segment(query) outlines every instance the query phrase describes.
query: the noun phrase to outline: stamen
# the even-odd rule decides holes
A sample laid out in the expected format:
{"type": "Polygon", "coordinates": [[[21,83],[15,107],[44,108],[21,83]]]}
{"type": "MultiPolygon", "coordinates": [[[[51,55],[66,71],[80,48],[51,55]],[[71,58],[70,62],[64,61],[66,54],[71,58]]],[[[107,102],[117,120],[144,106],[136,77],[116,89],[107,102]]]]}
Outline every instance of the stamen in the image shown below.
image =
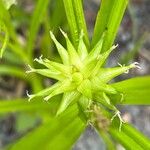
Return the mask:
{"type": "Polygon", "coordinates": [[[135,62],[131,65],[134,65],[135,68],[140,69],[141,69],[141,68],[138,62],[135,62]]]}
{"type": "Polygon", "coordinates": [[[26,90],[26,94],[29,99],[28,98],[29,103],[31,100],[34,96],[35,95],[30,95],[28,91],[29,90],[26,90]]]}
{"type": "Polygon", "coordinates": [[[59,28],[64,37],[67,38],[67,34],[60,28],[59,28]]]}
{"type": "Polygon", "coordinates": [[[35,58],[34,61],[37,61],[39,63],[43,63],[43,58],[42,60],[43,55],[42,54],[39,58],[35,58]]]}
{"type": "Polygon", "coordinates": [[[124,63],[123,65],[118,62],[117,64],[121,67],[124,67],[125,65],[124,63]]]}
{"type": "Polygon", "coordinates": [[[120,45],[117,44],[115,45],[113,45],[112,48],[114,49],[118,47],[120,45]]]}
{"type": "Polygon", "coordinates": [[[118,117],[120,121],[119,130],[120,132],[121,130],[122,124],[125,123],[120,114],[120,111],[117,110],[113,117],[111,119],[111,123],[113,121],[115,117],[118,117]]]}
{"type": "Polygon", "coordinates": [[[120,93],[121,97],[120,101],[121,103],[124,99],[124,97],[123,93],[120,93]]]}
{"type": "MultiPolygon", "coordinates": [[[[118,62],[117,64],[121,67],[125,67],[125,64],[123,64],[123,65],[118,62]]],[[[129,69],[127,69],[124,73],[128,74],[129,73],[129,69]]]]}

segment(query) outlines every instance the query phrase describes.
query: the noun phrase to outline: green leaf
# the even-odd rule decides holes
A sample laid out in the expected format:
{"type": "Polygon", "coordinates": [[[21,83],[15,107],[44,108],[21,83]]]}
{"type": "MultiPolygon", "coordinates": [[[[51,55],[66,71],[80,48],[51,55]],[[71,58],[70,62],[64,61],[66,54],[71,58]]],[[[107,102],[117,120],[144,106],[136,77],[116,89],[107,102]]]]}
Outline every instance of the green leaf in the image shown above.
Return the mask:
{"type": "Polygon", "coordinates": [[[10,75],[21,79],[29,81],[27,80],[29,80],[26,75],[24,71],[24,70],[21,69],[17,67],[13,66],[4,65],[0,65],[0,75],[8,75],[6,76],[10,75]]]}
{"type": "Polygon", "coordinates": [[[106,145],[107,149],[108,150],[116,150],[116,147],[114,141],[112,141],[111,137],[107,132],[103,131],[98,131],[99,134],[103,139],[106,145]]]}
{"type": "Polygon", "coordinates": [[[136,150],[134,149],[139,150],[143,150],[143,148],[139,145],[137,145],[139,144],[135,142],[134,139],[131,138],[123,132],[119,132],[118,129],[113,129],[115,130],[111,130],[110,132],[113,138],[121,144],[125,149],[130,150],[136,150]]]}
{"type": "Polygon", "coordinates": [[[135,149],[141,150],[146,149],[150,149],[150,141],[147,137],[142,134],[137,130],[130,125],[126,124],[123,124],[120,132],[115,126],[117,125],[114,124],[110,130],[110,132],[113,138],[123,145],[126,149],[136,150],[135,149]]]}
{"type": "Polygon", "coordinates": [[[75,142],[80,135],[83,130],[84,130],[85,126],[85,125],[82,121],[78,116],[78,109],[77,105],[74,105],[71,107],[64,113],[58,117],[56,117],[53,119],[52,119],[44,124],[35,129],[22,138],[11,147],[10,150],[19,150],[17,149],[27,150],[25,149],[31,150],[35,149],[38,150],[42,150],[40,149],[47,150],[51,149],[60,150],[69,150],[75,142]],[[34,143],[33,141],[34,138],[34,143]]]}
{"type": "Polygon", "coordinates": [[[72,0],[63,0],[66,14],[70,30],[73,43],[76,48],[77,48],[78,44],[79,37],[79,33],[77,23],[75,16],[73,5],[72,0]]]}
{"type": "Polygon", "coordinates": [[[74,11],[75,15],[78,28],[78,30],[80,33],[82,29],[83,30],[85,43],[86,43],[86,44],[88,48],[90,44],[89,41],[88,33],[86,24],[83,10],[83,5],[82,7],[83,3],[82,0],[72,0],[73,5],[74,9],[74,11]]]}
{"type": "Polygon", "coordinates": [[[142,148],[144,144],[145,149],[150,149],[150,139],[137,130],[136,128],[131,125],[127,124],[124,124],[122,129],[123,131],[124,132],[129,136],[134,139],[138,144],[139,142],[139,144],[142,148]]]}
{"type": "Polygon", "coordinates": [[[7,28],[9,35],[13,40],[17,41],[17,38],[15,30],[13,25],[12,24],[10,15],[8,10],[6,9],[4,4],[2,0],[0,0],[0,11],[1,9],[0,18],[0,22],[3,22],[7,28]]]}
{"type": "Polygon", "coordinates": [[[116,36],[117,31],[123,16],[125,10],[127,6],[128,0],[102,0],[100,7],[100,9],[98,13],[94,30],[94,36],[93,34],[92,44],[93,46],[98,42],[101,37],[104,31],[105,32],[106,30],[106,35],[104,39],[104,44],[102,50],[102,52],[104,52],[108,50],[112,45],[116,36]]]}
{"type": "Polygon", "coordinates": [[[0,113],[4,113],[13,112],[24,111],[24,112],[28,111],[33,112],[37,112],[42,110],[46,111],[47,110],[49,111],[50,109],[51,114],[54,110],[56,113],[56,106],[57,108],[60,100],[60,96],[56,96],[58,97],[54,97],[52,101],[48,103],[41,101],[41,99],[36,99],[36,101],[33,101],[29,102],[28,99],[24,98],[25,99],[17,99],[5,100],[1,100],[0,103],[0,113]]]}
{"type": "Polygon", "coordinates": [[[5,36],[4,41],[0,41],[4,43],[0,43],[3,45],[0,47],[0,58],[2,58],[2,56],[6,48],[7,44],[9,40],[9,34],[7,28],[4,23],[0,20],[0,36],[2,31],[3,33],[4,31],[5,36]]]}
{"type": "Polygon", "coordinates": [[[48,5],[50,2],[50,0],[38,0],[38,1],[35,8],[32,18],[29,31],[27,43],[27,47],[26,48],[28,52],[30,58],[32,58],[33,52],[34,44],[38,30],[40,26],[40,24],[44,17],[46,9],[47,9],[48,5]]]}
{"type": "MultiPolygon", "coordinates": [[[[143,77],[138,77],[131,79],[130,79],[123,81],[112,84],[111,85],[118,91],[123,94],[123,100],[121,104],[138,105],[146,105],[150,104],[150,99],[149,95],[150,91],[150,76],[147,76],[143,77]]],[[[112,98],[114,101],[117,97],[113,95],[112,94],[112,98]]],[[[118,103],[120,103],[119,101],[118,103]]]]}

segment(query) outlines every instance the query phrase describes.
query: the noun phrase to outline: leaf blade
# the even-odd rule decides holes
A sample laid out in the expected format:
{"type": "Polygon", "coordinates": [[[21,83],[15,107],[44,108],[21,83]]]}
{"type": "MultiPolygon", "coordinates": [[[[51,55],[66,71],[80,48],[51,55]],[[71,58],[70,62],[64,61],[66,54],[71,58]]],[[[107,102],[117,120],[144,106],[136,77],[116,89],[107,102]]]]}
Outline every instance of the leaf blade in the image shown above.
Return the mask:
{"type": "MultiPolygon", "coordinates": [[[[131,79],[130,79],[123,81],[112,84],[111,85],[118,91],[124,95],[123,97],[124,99],[121,104],[119,101],[118,104],[120,103],[120,104],[139,105],[146,105],[150,104],[150,100],[149,96],[150,90],[150,76],[147,76],[143,77],[138,77],[131,79]]],[[[112,98],[113,100],[117,97],[113,95],[112,94],[112,98]]]]}
{"type": "Polygon", "coordinates": [[[127,6],[128,0],[119,0],[121,1],[116,0],[112,1],[113,0],[103,0],[101,4],[100,10],[99,10],[95,25],[93,38],[92,41],[92,45],[94,46],[98,41],[102,35],[104,31],[107,31],[104,40],[104,44],[102,50],[102,52],[104,52],[108,50],[112,45],[116,36],[117,31],[123,16],[125,10],[127,6]]]}
{"type": "Polygon", "coordinates": [[[59,117],[54,118],[46,123],[42,125],[33,131],[29,133],[15,144],[11,147],[11,150],[17,150],[18,148],[18,147],[24,150],[28,149],[29,150],[37,149],[38,150],[42,149],[47,150],[53,148],[54,144],[56,150],[66,150],[71,148],[72,144],[73,144],[84,129],[85,127],[85,125],[78,116],[78,110],[77,105],[73,105],[75,106],[70,107],[66,112],[59,117]],[[72,138],[68,137],[68,131],[70,134],[70,132],[76,130],[78,127],[77,133],[73,134],[75,133],[72,132],[71,137],[72,138]],[[62,138],[63,139],[63,145],[61,142],[62,138]],[[34,139],[34,143],[33,144],[32,139],[34,139]],[[64,142],[65,139],[66,140],[66,139],[68,140],[64,142]],[[25,144],[26,146],[26,147],[24,146],[25,144]]]}

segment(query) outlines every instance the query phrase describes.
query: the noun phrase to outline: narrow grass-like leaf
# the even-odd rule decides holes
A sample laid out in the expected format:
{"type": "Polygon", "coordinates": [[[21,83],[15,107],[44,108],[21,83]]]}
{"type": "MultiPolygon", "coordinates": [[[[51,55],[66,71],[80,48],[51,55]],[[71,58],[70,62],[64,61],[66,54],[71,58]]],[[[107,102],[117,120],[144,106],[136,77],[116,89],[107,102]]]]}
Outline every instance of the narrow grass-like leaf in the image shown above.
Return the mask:
{"type": "Polygon", "coordinates": [[[49,3],[50,3],[50,0],[38,0],[37,4],[36,4],[34,12],[32,18],[30,27],[28,37],[27,46],[26,48],[28,52],[29,57],[32,58],[33,52],[34,44],[38,30],[41,22],[44,17],[44,15],[49,3]]]}
{"type": "MultiPolygon", "coordinates": [[[[111,84],[115,89],[123,94],[123,100],[121,104],[136,105],[146,105],[150,104],[150,100],[149,96],[150,90],[150,77],[148,76],[144,76],[146,77],[139,77],[131,79],[130,79],[123,81],[112,84],[111,84]]],[[[114,100],[117,98],[113,95],[112,98],[114,100]]],[[[120,103],[119,100],[118,103],[120,103]]]]}
{"type": "Polygon", "coordinates": [[[49,142],[48,147],[49,149],[64,150],[68,150],[73,147],[73,145],[76,141],[80,135],[84,131],[85,127],[85,125],[81,120],[79,117],[73,118],[74,120],[69,123],[70,124],[66,126],[59,135],[55,137],[49,142]],[[61,141],[62,144],[58,144],[58,141],[61,141]],[[73,131],[75,132],[70,134],[71,131],[73,131]],[[65,135],[70,135],[69,138],[68,140],[68,136],[65,135]]]}
{"type": "Polygon", "coordinates": [[[121,1],[115,0],[102,0],[100,9],[98,13],[94,30],[93,40],[92,45],[95,45],[101,37],[104,31],[105,32],[106,30],[106,35],[104,39],[104,44],[102,50],[102,52],[104,52],[108,50],[112,45],[116,36],[117,31],[123,16],[125,10],[127,6],[128,0],[119,0],[121,1]]]}
{"type": "Polygon", "coordinates": [[[73,5],[72,0],[63,0],[66,14],[70,30],[72,38],[73,43],[76,48],[77,48],[78,44],[79,37],[79,33],[77,23],[75,16],[73,5]]]}
{"type": "Polygon", "coordinates": [[[45,111],[50,110],[52,112],[55,110],[56,113],[56,108],[57,108],[60,101],[61,96],[56,96],[58,97],[54,97],[52,101],[48,103],[46,103],[42,101],[40,100],[42,99],[38,99],[35,101],[28,102],[28,99],[25,98],[19,99],[3,100],[3,98],[0,102],[0,114],[2,114],[12,112],[20,112],[18,111],[28,112],[26,111],[32,112],[36,111],[37,112],[42,110],[45,111]]]}
{"type": "Polygon", "coordinates": [[[0,32],[3,32],[4,31],[5,36],[4,41],[0,41],[4,43],[0,43],[3,45],[0,47],[0,58],[2,58],[2,56],[6,48],[7,44],[9,40],[9,34],[7,28],[3,22],[2,23],[0,19],[0,32]],[[2,29],[2,30],[1,31],[1,29],[2,29]]]}
{"type": "Polygon", "coordinates": [[[131,150],[136,150],[134,149],[139,150],[143,150],[144,146],[142,147],[137,143],[133,140],[135,139],[133,139],[129,136],[127,135],[123,132],[119,132],[118,129],[113,129],[115,130],[110,130],[110,132],[113,138],[117,141],[126,149],[131,150]]]}
{"type": "Polygon", "coordinates": [[[19,148],[18,147],[23,150],[27,150],[25,149],[31,150],[35,149],[39,150],[43,149],[44,150],[52,149],[59,150],[69,150],[72,146],[72,145],[77,139],[83,130],[84,130],[85,126],[84,124],[78,116],[78,109],[76,105],[75,105],[71,107],[67,110],[67,111],[58,117],[55,118],[37,128],[31,132],[29,133],[13,145],[10,149],[11,150],[16,150],[19,148]],[[34,142],[32,142],[32,139],[34,139],[34,142]],[[76,131],[77,132],[72,132],[72,131],[76,131]],[[69,137],[68,135],[69,133],[69,137]]]}
{"type": "Polygon", "coordinates": [[[100,135],[103,139],[106,145],[107,149],[108,150],[116,150],[116,148],[115,144],[112,140],[111,137],[107,132],[103,131],[98,131],[100,135]]]}
{"type": "Polygon", "coordinates": [[[121,131],[117,130],[116,126],[117,122],[116,121],[110,129],[110,132],[113,138],[117,140],[120,143],[127,149],[131,149],[132,150],[137,149],[141,150],[146,149],[150,149],[150,140],[145,136],[137,130],[130,125],[128,124],[123,124],[122,127],[121,131]]]}
{"type": "Polygon", "coordinates": [[[52,14],[50,18],[51,21],[49,22],[51,27],[54,29],[52,30],[57,32],[58,27],[60,27],[61,23],[63,23],[65,20],[66,22],[65,14],[64,5],[62,0],[58,0],[54,2],[56,3],[55,4],[52,14]],[[58,9],[55,9],[56,8],[58,9]]]}
{"type": "Polygon", "coordinates": [[[124,124],[122,130],[122,131],[132,138],[138,143],[139,143],[139,144],[142,148],[144,145],[145,149],[150,149],[150,139],[149,138],[145,136],[134,127],[133,126],[128,124],[124,124]]]}
{"type": "Polygon", "coordinates": [[[73,4],[73,6],[75,14],[77,24],[78,28],[78,30],[80,33],[82,29],[84,33],[84,39],[87,46],[88,48],[90,44],[89,41],[88,33],[86,24],[83,10],[83,3],[82,5],[83,1],[81,0],[72,0],[73,4]]]}
{"type": "Polygon", "coordinates": [[[0,65],[0,75],[7,75],[7,76],[11,74],[11,76],[12,76],[25,80],[29,81],[27,80],[29,80],[26,75],[24,71],[24,70],[17,68],[19,67],[4,65],[0,65]]]}
{"type": "Polygon", "coordinates": [[[17,41],[17,38],[16,33],[14,27],[11,22],[11,18],[8,10],[6,9],[2,0],[0,0],[0,11],[1,9],[0,18],[0,22],[3,22],[7,28],[9,34],[9,38],[10,37],[15,41],[17,41]]]}

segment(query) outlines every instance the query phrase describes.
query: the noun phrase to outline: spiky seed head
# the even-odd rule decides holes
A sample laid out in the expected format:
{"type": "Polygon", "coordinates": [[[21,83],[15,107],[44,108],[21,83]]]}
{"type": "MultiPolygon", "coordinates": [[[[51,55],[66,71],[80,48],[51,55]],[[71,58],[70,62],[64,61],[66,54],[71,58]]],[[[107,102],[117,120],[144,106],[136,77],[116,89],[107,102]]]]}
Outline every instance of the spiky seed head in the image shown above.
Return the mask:
{"type": "Polygon", "coordinates": [[[104,105],[110,109],[114,110],[116,112],[113,118],[116,116],[120,117],[120,112],[116,108],[111,102],[109,95],[114,94],[123,94],[117,92],[117,90],[112,87],[108,82],[117,76],[123,73],[127,73],[132,68],[136,68],[140,69],[139,63],[135,62],[128,66],[122,65],[119,64],[119,67],[109,68],[103,68],[103,63],[105,62],[112,50],[113,50],[119,45],[113,45],[109,50],[102,54],[101,51],[105,34],[102,37],[91,51],[91,52],[87,49],[85,44],[83,40],[83,35],[84,37],[82,30],[79,40],[79,45],[77,51],[69,39],[66,33],[61,29],[60,30],[64,36],[66,40],[67,46],[66,50],[56,39],[53,33],[50,30],[50,35],[55,44],[59,54],[62,60],[62,63],[54,62],[47,59],[43,59],[42,56],[38,59],[37,58],[34,60],[48,68],[46,69],[34,69],[29,67],[30,70],[26,72],[28,73],[35,72],[54,79],[58,80],[58,82],[44,90],[36,94],[32,95],[27,94],[30,100],[37,96],[42,96],[46,101],[50,100],[54,96],[60,94],[64,94],[62,101],[58,110],[57,115],[63,112],[73,101],[77,101],[82,105],[84,109],[90,108],[91,103],[94,99],[93,98],[95,97],[104,105]]]}

